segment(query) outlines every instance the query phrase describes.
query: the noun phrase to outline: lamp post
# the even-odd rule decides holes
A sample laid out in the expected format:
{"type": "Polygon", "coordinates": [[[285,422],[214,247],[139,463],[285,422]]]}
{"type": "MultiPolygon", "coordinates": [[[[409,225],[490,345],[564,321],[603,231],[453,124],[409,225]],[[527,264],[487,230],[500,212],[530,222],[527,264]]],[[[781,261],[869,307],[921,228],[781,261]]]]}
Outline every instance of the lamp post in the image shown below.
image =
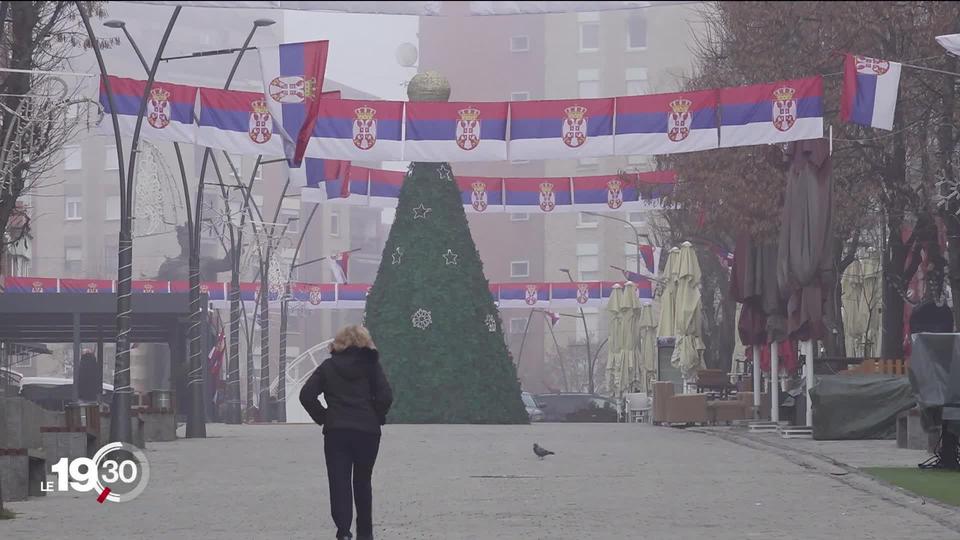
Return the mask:
{"type": "Polygon", "coordinates": [[[583,214],[595,216],[606,219],[623,223],[627,225],[632,229],[635,236],[635,240],[634,244],[637,249],[636,262],[636,273],[640,275],[641,271],[640,250],[639,251],[640,243],[640,234],[634,224],[627,220],[616,217],[594,212],[582,212],[583,214]]]}
{"type": "MultiPolygon", "coordinates": [[[[588,371],[588,390],[590,394],[593,394],[595,390],[593,357],[591,353],[591,348],[589,331],[584,311],[582,307],[578,308],[583,325],[585,336],[585,341],[587,357],[588,371]]],[[[575,281],[570,270],[566,268],[560,268],[559,271],[566,274],[570,282],[574,283],[575,281]]]]}
{"type": "Polygon", "coordinates": [[[114,97],[105,62],[84,3],[79,1],[75,3],[95,55],[109,106],[113,125],[119,166],[118,171],[120,183],[121,214],[118,244],[117,309],[116,321],[117,331],[114,391],[111,407],[110,441],[132,442],[132,427],[130,423],[130,348],[132,264],[132,207],[134,174],[142,125],[146,110],[147,100],[152,87],[162,54],[181,10],[182,6],[175,7],[160,41],[154,61],[147,71],[147,78],[132,138],[128,167],[124,170],[121,139],[114,97]]]}

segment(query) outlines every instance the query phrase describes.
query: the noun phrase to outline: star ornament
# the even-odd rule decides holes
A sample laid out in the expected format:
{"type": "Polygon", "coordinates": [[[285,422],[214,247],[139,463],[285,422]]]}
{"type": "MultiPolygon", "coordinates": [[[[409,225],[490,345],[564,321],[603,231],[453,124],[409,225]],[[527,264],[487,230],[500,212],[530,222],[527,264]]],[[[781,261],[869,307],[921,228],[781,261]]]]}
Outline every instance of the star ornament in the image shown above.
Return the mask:
{"type": "Polygon", "coordinates": [[[446,253],[442,255],[445,261],[445,265],[457,265],[457,259],[459,255],[452,252],[449,248],[446,253]]]}
{"type": "Polygon", "coordinates": [[[428,214],[433,209],[425,207],[422,203],[419,206],[413,209],[414,215],[414,219],[426,219],[428,214]]]}
{"type": "Polygon", "coordinates": [[[403,252],[399,245],[392,254],[392,264],[397,265],[401,264],[402,260],[402,256],[403,252]]]}
{"type": "Polygon", "coordinates": [[[454,181],[454,177],[452,171],[448,165],[445,163],[439,167],[438,172],[440,179],[450,182],[454,181]]]}

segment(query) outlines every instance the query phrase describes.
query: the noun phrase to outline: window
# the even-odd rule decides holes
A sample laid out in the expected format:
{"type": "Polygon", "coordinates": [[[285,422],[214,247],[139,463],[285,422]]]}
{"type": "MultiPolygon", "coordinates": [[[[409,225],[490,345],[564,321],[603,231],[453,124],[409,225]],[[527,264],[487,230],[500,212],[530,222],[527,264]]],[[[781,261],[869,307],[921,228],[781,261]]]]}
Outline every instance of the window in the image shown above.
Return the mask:
{"type": "Polygon", "coordinates": [[[105,217],[104,219],[109,221],[118,220],[121,218],[120,198],[119,194],[106,197],[105,202],[105,209],[104,213],[105,217]]]}
{"type": "Polygon", "coordinates": [[[509,321],[509,327],[508,331],[512,334],[523,334],[526,330],[527,326],[528,318],[510,318],[509,321]]]}
{"type": "Polygon", "coordinates": [[[72,146],[63,146],[64,154],[64,170],[78,170],[82,169],[82,154],[80,146],[72,145],[72,146]]]}
{"type": "Polygon", "coordinates": [[[529,213],[511,213],[510,216],[510,221],[529,221],[529,213]]]}
{"type": "Polygon", "coordinates": [[[286,224],[285,232],[288,234],[298,234],[300,230],[300,217],[298,213],[285,212],[281,215],[282,217],[282,223],[286,224]]]}
{"type": "Polygon", "coordinates": [[[103,250],[104,266],[103,275],[115,275],[118,269],[118,237],[115,235],[107,235],[104,237],[103,250]]]}
{"type": "Polygon", "coordinates": [[[578,72],[578,89],[579,97],[584,98],[593,98],[600,97],[599,69],[580,69],[578,72]]]}
{"type": "Polygon", "coordinates": [[[598,21],[593,22],[579,22],[579,48],[580,52],[594,52],[599,50],[600,46],[600,25],[598,21]]]}
{"type": "Polygon", "coordinates": [[[340,216],[338,211],[332,211],[330,215],[330,236],[336,237],[340,236],[340,216]]]}
{"type": "Polygon", "coordinates": [[[104,164],[104,170],[118,170],[118,159],[115,145],[105,145],[104,164]]]}
{"type": "Polygon", "coordinates": [[[65,197],[65,220],[78,220],[82,219],[82,197],[65,197]]]}
{"type": "Polygon", "coordinates": [[[645,212],[628,212],[628,220],[631,224],[638,225],[644,225],[646,220],[645,219],[645,212]]]}
{"type": "Polygon", "coordinates": [[[76,247],[66,247],[64,251],[64,271],[69,275],[78,276],[82,271],[83,253],[82,248],[76,247]]]}
{"type": "Polygon", "coordinates": [[[644,13],[633,12],[627,18],[627,50],[642,50],[647,48],[647,21],[644,13]]]}
{"type": "Polygon", "coordinates": [[[511,52],[525,52],[529,51],[529,37],[525,35],[517,35],[511,37],[510,42],[510,48],[511,52]]]}
{"type": "Polygon", "coordinates": [[[624,268],[630,271],[634,271],[638,269],[638,246],[629,243],[624,245],[624,251],[625,259],[624,268]]]}
{"type": "MultiPolygon", "coordinates": [[[[592,338],[598,335],[599,325],[598,308],[594,307],[583,307],[583,314],[586,324],[587,330],[592,338]]],[[[578,342],[585,342],[584,328],[584,324],[578,321],[575,326],[576,330],[576,338],[578,342]]]]}
{"type": "Polygon", "coordinates": [[[599,270],[599,246],[595,243],[583,243],[578,245],[576,250],[579,280],[584,281],[594,281],[599,280],[600,275],[599,270]]]}
{"type": "Polygon", "coordinates": [[[510,264],[510,278],[520,278],[529,277],[529,261],[512,261],[510,264]]]}
{"type": "Polygon", "coordinates": [[[582,212],[578,214],[578,221],[577,228],[598,228],[599,216],[591,214],[587,214],[582,212]]]}
{"type": "Polygon", "coordinates": [[[626,95],[643,95],[649,93],[648,71],[647,68],[629,68],[625,70],[626,88],[626,95]]]}
{"type": "Polygon", "coordinates": [[[510,101],[526,101],[530,100],[530,91],[515,91],[510,93],[510,101]]]}
{"type": "Polygon", "coordinates": [[[578,159],[578,165],[577,165],[579,169],[592,169],[597,167],[600,163],[600,159],[595,157],[585,157],[578,159]]]}

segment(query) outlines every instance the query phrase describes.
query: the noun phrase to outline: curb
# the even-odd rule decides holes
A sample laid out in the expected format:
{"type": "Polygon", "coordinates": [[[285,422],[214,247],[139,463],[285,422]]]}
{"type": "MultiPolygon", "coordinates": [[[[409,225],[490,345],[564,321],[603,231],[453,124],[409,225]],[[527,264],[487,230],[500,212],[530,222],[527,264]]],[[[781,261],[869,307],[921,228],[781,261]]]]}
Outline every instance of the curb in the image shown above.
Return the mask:
{"type": "Polygon", "coordinates": [[[778,441],[755,438],[733,432],[698,428],[693,428],[688,431],[716,437],[732,443],[758,450],[777,454],[791,462],[804,468],[832,478],[856,490],[879,497],[881,499],[901,507],[910,509],[955,532],[960,533],[960,509],[931,499],[926,499],[909,491],[879,479],[857,468],[820,453],[793,448],[778,441]],[[842,469],[842,473],[837,473],[837,468],[842,469]]]}

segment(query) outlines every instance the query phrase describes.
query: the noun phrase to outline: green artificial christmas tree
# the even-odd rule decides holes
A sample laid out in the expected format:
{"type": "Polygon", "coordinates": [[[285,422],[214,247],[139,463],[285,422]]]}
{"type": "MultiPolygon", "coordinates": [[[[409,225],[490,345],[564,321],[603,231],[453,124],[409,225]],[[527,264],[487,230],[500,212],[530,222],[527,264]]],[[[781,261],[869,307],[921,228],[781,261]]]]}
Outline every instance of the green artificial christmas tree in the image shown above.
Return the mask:
{"type": "MultiPolygon", "coordinates": [[[[521,387],[505,344],[498,310],[491,297],[478,252],[470,234],[457,183],[448,163],[411,163],[401,189],[395,220],[385,247],[376,280],[367,298],[365,321],[375,340],[396,398],[389,419],[398,423],[526,423],[528,419],[521,397],[521,387]]],[[[416,76],[408,89],[411,100],[447,100],[450,89],[438,74],[427,73],[416,76]]]]}

